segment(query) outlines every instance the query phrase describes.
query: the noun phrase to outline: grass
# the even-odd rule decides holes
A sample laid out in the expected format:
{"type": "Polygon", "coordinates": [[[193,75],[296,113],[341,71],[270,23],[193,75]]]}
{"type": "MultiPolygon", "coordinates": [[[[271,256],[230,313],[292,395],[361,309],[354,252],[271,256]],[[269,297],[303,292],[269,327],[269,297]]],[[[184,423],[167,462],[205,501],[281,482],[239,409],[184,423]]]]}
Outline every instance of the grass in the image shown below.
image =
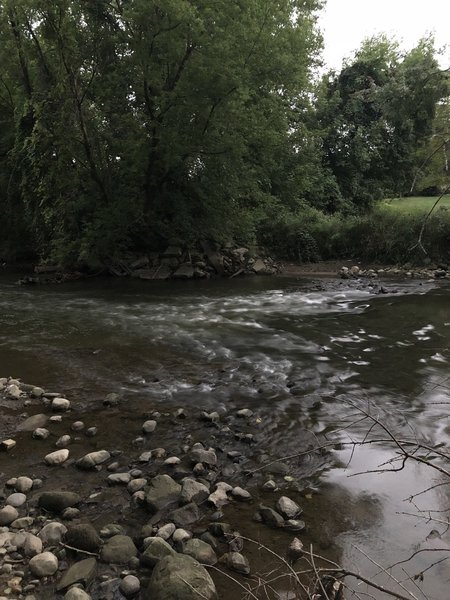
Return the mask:
{"type": "MultiPolygon", "coordinates": [[[[419,196],[415,197],[410,197],[386,199],[380,202],[380,207],[385,207],[390,210],[405,214],[411,214],[428,213],[431,208],[438,198],[439,197],[422,197],[419,196]]],[[[435,210],[437,211],[442,210],[450,210],[450,195],[445,195],[440,201],[435,210]]]]}

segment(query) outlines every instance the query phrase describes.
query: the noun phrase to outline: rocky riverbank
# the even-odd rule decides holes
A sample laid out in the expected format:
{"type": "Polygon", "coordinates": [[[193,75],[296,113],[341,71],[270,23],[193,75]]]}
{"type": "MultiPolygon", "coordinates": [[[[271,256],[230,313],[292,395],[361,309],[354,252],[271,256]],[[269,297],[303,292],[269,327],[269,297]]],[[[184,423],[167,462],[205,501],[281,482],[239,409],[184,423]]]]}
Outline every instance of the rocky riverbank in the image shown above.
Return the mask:
{"type": "MultiPolygon", "coordinates": [[[[235,585],[234,597],[238,598],[260,578],[247,554],[252,542],[240,534],[240,524],[226,518],[227,508],[232,507],[231,515],[251,511],[255,524],[282,533],[284,550],[291,561],[302,557],[302,543],[298,537],[308,526],[302,518],[302,495],[289,473],[289,465],[263,456],[263,464],[254,461],[251,450],[258,438],[259,417],[248,408],[229,414],[221,404],[216,411],[189,414],[182,407],[170,413],[152,412],[143,416],[130,445],[118,438],[114,447],[103,447],[101,430],[108,427],[108,419],[120,408],[123,398],[114,392],[106,396],[97,414],[97,424],[84,422],[71,401],[62,394],[49,392],[13,379],[0,379],[0,399],[5,411],[14,414],[2,424],[0,467],[1,504],[0,515],[0,600],[11,597],[32,600],[62,597],[66,600],[115,600],[134,598],[157,600],[219,598],[217,582],[226,577],[228,586],[235,585]],[[41,451],[32,472],[26,472],[23,452],[29,439],[41,451]]],[[[310,440],[305,436],[305,447],[311,452],[310,440]]],[[[316,455],[323,461],[323,452],[316,455]]]]}

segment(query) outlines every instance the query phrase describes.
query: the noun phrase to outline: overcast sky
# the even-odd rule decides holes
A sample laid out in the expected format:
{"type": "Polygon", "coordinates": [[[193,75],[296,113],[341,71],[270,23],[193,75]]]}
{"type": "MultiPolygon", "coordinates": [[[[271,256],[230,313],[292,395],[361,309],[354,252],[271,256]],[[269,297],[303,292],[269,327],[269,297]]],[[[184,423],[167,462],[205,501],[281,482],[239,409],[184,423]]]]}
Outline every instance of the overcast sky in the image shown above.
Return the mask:
{"type": "MultiPolygon", "coordinates": [[[[366,37],[383,32],[396,37],[401,41],[403,48],[410,49],[424,35],[431,32],[435,34],[436,45],[440,47],[450,43],[450,0],[327,0],[327,5],[320,19],[320,26],[324,35],[324,59],[328,67],[339,68],[343,58],[348,57],[353,51],[359,47],[361,41],[366,37]]],[[[441,61],[442,66],[450,67],[450,51],[448,47],[441,61]]]]}

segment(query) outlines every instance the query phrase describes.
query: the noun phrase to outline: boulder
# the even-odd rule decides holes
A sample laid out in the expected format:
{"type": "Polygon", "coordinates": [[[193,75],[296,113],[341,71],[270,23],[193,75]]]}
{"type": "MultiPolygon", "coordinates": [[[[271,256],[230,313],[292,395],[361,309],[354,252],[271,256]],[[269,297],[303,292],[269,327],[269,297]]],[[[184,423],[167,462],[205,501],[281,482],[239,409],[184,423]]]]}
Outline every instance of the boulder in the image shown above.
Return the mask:
{"type": "Polygon", "coordinates": [[[178,528],[186,528],[200,520],[201,516],[200,511],[198,507],[195,503],[190,503],[186,505],[171,512],[168,516],[171,522],[175,523],[178,528]]]}
{"type": "Polygon", "coordinates": [[[209,489],[203,484],[191,478],[185,478],[182,482],[182,489],[180,499],[180,504],[187,504],[193,502],[198,504],[202,502],[207,499],[210,493],[209,489]]]}
{"type": "Polygon", "coordinates": [[[64,509],[78,505],[81,501],[81,497],[77,493],[64,491],[52,491],[43,493],[39,498],[38,503],[40,507],[50,512],[61,513],[64,509]]]}
{"type": "Polygon", "coordinates": [[[65,536],[65,542],[74,548],[94,553],[98,552],[99,548],[101,547],[102,541],[94,527],[89,523],[78,524],[70,526],[65,536]]]}
{"type": "Polygon", "coordinates": [[[137,556],[137,550],[133,541],[130,537],[123,535],[116,535],[107,540],[102,549],[101,556],[102,562],[117,564],[127,564],[133,557],[137,556]]]}
{"type": "Polygon", "coordinates": [[[179,554],[166,557],[159,561],[153,571],[148,590],[147,598],[154,598],[158,600],[173,600],[177,599],[188,600],[197,600],[201,598],[204,600],[217,600],[218,597],[214,583],[206,569],[190,556],[179,554]]]}
{"type": "Polygon", "coordinates": [[[182,489],[181,486],[168,475],[156,475],[150,482],[146,497],[146,503],[151,512],[156,512],[162,509],[169,504],[179,501],[182,489]]]}
{"type": "Polygon", "coordinates": [[[43,428],[46,424],[48,420],[47,415],[43,414],[37,414],[27,418],[23,422],[18,425],[17,430],[20,431],[31,432],[39,428],[43,428]]]}
{"type": "Polygon", "coordinates": [[[30,560],[29,565],[31,572],[39,578],[51,576],[55,574],[58,569],[59,564],[57,557],[53,553],[49,552],[44,552],[35,556],[30,560]]]}
{"type": "Polygon", "coordinates": [[[60,581],[58,583],[56,589],[59,591],[65,590],[73,585],[80,584],[87,586],[95,576],[97,567],[96,558],[92,557],[74,563],[64,574],[60,581]]]}
{"type": "Polygon", "coordinates": [[[195,538],[196,539],[189,539],[184,545],[183,549],[183,553],[190,556],[196,560],[200,563],[210,565],[215,565],[218,559],[216,554],[212,547],[207,543],[199,539],[195,538]]]}
{"type": "Polygon", "coordinates": [[[147,538],[145,541],[146,547],[144,552],[141,557],[141,563],[147,566],[153,567],[163,558],[167,556],[171,556],[177,554],[173,549],[166,541],[159,537],[155,537],[153,538],[147,538]]]}

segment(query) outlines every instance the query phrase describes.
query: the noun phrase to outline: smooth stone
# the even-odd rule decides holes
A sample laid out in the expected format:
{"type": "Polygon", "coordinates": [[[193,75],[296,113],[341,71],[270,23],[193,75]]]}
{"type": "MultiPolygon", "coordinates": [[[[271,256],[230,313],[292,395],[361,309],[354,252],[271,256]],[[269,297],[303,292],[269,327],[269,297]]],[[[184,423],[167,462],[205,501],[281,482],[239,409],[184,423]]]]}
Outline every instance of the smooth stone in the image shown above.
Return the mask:
{"type": "Polygon", "coordinates": [[[191,478],[185,478],[182,482],[182,489],[180,499],[180,504],[187,504],[193,502],[199,504],[206,500],[210,493],[209,489],[203,484],[191,478]]]}
{"type": "Polygon", "coordinates": [[[262,489],[265,491],[275,491],[277,488],[275,481],[271,480],[269,480],[263,484],[262,489]]]}
{"type": "Polygon", "coordinates": [[[23,547],[23,551],[26,557],[31,557],[41,553],[43,549],[43,544],[41,539],[35,535],[31,533],[27,533],[25,541],[23,547]]]}
{"type": "Polygon", "coordinates": [[[285,522],[284,528],[288,530],[294,532],[299,532],[305,530],[306,526],[305,522],[301,520],[290,519],[285,522]]]}
{"type": "Polygon", "coordinates": [[[31,432],[39,428],[43,428],[47,424],[48,420],[48,416],[44,414],[37,414],[29,417],[19,424],[17,428],[18,431],[31,432]]]}
{"type": "Polygon", "coordinates": [[[70,401],[67,399],[58,397],[53,399],[51,403],[52,410],[55,412],[63,411],[67,411],[70,407],[70,401]]]}
{"type": "Polygon", "coordinates": [[[192,538],[192,533],[184,529],[180,528],[176,529],[172,536],[172,540],[175,545],[179,548],[183,546],[185,542],[192,538]]]}
{"type": "Polygon", "coordinates": [[[126,598],[130,598],[138,594],[141,586],[140,581],[136,576],[132,575],[128,575],[122,579],[119,586],[119,589],[126,598]]]}
{"type": "Polygon", "coordinates": [[[167,541],[173,534],[175,532],[176,528],[175,524],[171,523],[169,523],[159,528],[158,531],[155,536],[167,541]]]}
{"type": "Polygon", "coordinates": [[[179,554],[166,557],[159,561],[153,571],[148,590],[148,598],[153,598],[159,600],[172,600],[176,599],[189,600],[199,600],[200,597],[204,600],[217,600],[218,596],[214,583],[206,569],[191,557],[187,555],[179,554]]]}
{"type": "Polygon", "coordinates": [[[284,518],[278,513],[274,510],[270,508],[260,504],[259,510],[259,514],[261,515],[263,522],[271,527],[280,528],[284,527],[284,518]]]}
{"type": "Polygon", "coordinates": [[[59,448],[64,448],[71,444],[72,440],[71,436],[66,434],[62,436],[56,441],[55,446],[59,448]]]}
{"type": "Polygon", "coordinates": [[[127,564],[131,558],[137,556],[137,550],[132,539],[130,537],[123,535],[115,535],[106,542],[102,549],[101,558],[103,562],[117,564],[127,564]]]}
{"type": "Polygon", "coordinates": [[[26,503],[27,499],[26,495],[22,493],[16,492],[18,493],[14,493],[7,497],[6,501],[5,501],[7,505],[14,506],[12,507],[18,508],[22,506],[26,503]]]}
{"type": "Polygon", "coordinates": [[[121,525],[113,523],[114,524],[109,524],[104,527],[100,530],[100,536],[103,538],[108,538],[112,537],[116,535],[123,535],[124,533],[124,529],[121,525]]]}
{"type": "Polygon", "coordinates": [[[242,501],[250,500],[252,497],[250,493],[246,490],[242,488],[237,486],[237,487],[233,488],[231,492],[231,495],[235,498],[239,500],[244,500],[242,501]]]}
{"type": "Polygon", "coordinates": [[[130,481],[127,486],[127,489],[132,496],[134,493],[144,489],[147,484],[147,479],[143,478],[138,478],[130,481]]]}
{"type": "Polygon", "coordinates": [[[146,502],[149,509],[153,512],[157,512],[169,504],[178,501],[181,493],[182,487],[168,475],[158,475],[150,481],[148,490],[146,494],[146,502]]]}
{"type": "Polygon", "coordinates": [[[154,432],[157,426],[157,422],[154,420],[148,420],[143,424],[142,429],[143,433],[147,434],[152,433],[154,432]]]}
{"type": "Polygon", "coordinates": [[[14,485],[15,488],[17,492],[26,493],[32,489],[33,485],[33,481],[31,478],[23,476],[19,476],[21,477],[18,477],[14,485]]]}
{"type": "Polygon", "coordinates": [[[168,518],[172,522],[178,527],[182,528],[186,528],[200,520],[201,516],[200,511],[198,507],[195,503],[190,503],[169,513],[168,518]]]}
{"type": "Polygon", "coordinates": [[[287,519],[294,519],[297,515],[301,514],[302,510],[299,505],[286,496],[281,496],[276,504],[276,508],[279,513],[283,515],[287,519]]]}
{"type": "Polygon", "coordinates": [[[237,410],[236,416],[240,418],[251,418],[253,415],[254,414],[252,410],[248,409],[242,409],[238,411],[237,410]]]}
{"type": "Polygon", "coordinates": [[[200,463],[205,464],[211,467],[217,465],[217,456],[214,450],[211,448],[207,450],[202,448],[196,448],[191,451],[190,455],[190,459],[193,464],[200,463]]]}
{"type": "Polygon", "coordinates": [[[146,546],[144,553],[141,556],[141,563],[147,566],[153,567],[163,558],[167,556],[176,554],[175,550],[163,539],[160,537],[150,537],[145,540],[146,546]]]}
{"type": "Polygon", "coordinates": [[[152,453],[151,451],[147,451],[147,452],[142,453],[139,457],[138,461],[144,463],[145,463],[149,462],[152,457],[152,453]]]}
{"type": "Polygon", "coordinates": [[[45,525],[41,530],[37,536],[43,541],[44,546],[49,545],[58,545],[62,540],[64,536],[68,529],[62,524],[58,522],[50,522],[45,525]]]}
{"type": "Polygon", "coordinates": [[[81,503],[81,498],[77,493],[65,491],[51,491],[49,492],[44,492],[39,498],[38,504],[42,508],[50,512],[60,513],[66,508],[75,506],[81,503]]]}
{"type": "Polygon", "coordinates": [[[64,463],[69,457],[69,449],[62,449],[53,452],[45,456],[45,461],[48,465],[53,466],[59,465],[64,463]]]}
{"type": "Polygon", "coordinates": [[[196,538],[197,539],[189,539],[184,545],[183,549],[183,553],[190,556],[202,564],[213,565],[217,564],[217,556],[215,552],[211,546],[206,542],[196,538]]]}
{"type": "Polygon", "coordinates": [[[39,398],[43,396],[45,394],[45,390],[43,388],[36,386],[34,387],[33,387],[30,393],[31,397],[35,398],[39,398]]]}
{"type": "Polygon", "coordinates": [[[113,473],[107,477],[107,481],[109,485],[126,485],[130,483],[131,479],[131,475],[128,473],[113,473]]]}
{"type": "Polygon", "coordinates": [[[94,426],[93,427],[89,427],[86,431],[86,436],[89,437],[94,437],[96,436],[98,432],[98,428],[94,426]]]}
{"type": "Polygon", "coordinates": [[[92,597],[82,589],[80,588],[74,587],[69,590],[64,596],[64,600],[92,600],[92,597]]]}
{"type": "Polygon", "coordinates": [[[81,513],[82,512],[78,509],[73,507],[70,507],[63,510],[62,514],[62,518],[65,520],[72,520],[79,517],[81,513]]]}
{"type": "Polygon", "coordinates": [[[89,551],[87,552],[97,553],[101,546],[102,540],[93,526],[89,523],[81,523],[83,524],[71,525],[65,535],[65,542],[69,545],[80,550],[89,551]]]}
{"type": "Polygon", "coordinates": [[[57,557],[53,553],[49,552],[43,552],[31,558],[29,565],[31,572],[35,575],[40,578],[54,575],[58,569],[59,564],[57,557]]]}
{"type": "Polygon", "coordinates": [[[34,521],[33,517],[23,517],[15,520],[11,523],[10,527],[14,529],[25,529],[32,526],[34,522],[34,521]]]}
{"type": "Polygon", "coordinates": [[[17,509],[9,505],[4,507],[4,508],[0,510],[0,526],[7,526],[17,519],[19,515],[17,509]]]}
{"type": "Polygon", "coordinates": [[[112,457],[109,452],[105,450],[101,450],[93,452],[87,454],[81,458],[76,462],[76,466],[82,469],[94,469],[98,465],[102,464],[107,461],[112,457]]]}
{"type": "Polygon", "coordinates": [[[177,457],[173,456],[175,457],[170,457],[165,460],[163,464],[169,466],[173,466],[177,465],[181,463],[181,459],[177,457]]]}
{"type": "Polygon", "coordinates": [[[77,422],[72,423],[71,427],[72,431],[78,432],[84,430],[85,426],[84,422],[80,421],[75,421],[77,422]]]}
{"type": "Polygon", "coordinates": [[[35,439],[46,439],[50,436],[50,432],[48,429],[44,428],[38,428],[33,431],[32,436],[35,439]]]}
{"type": "Polygon", "coordinates": [[[61,591],[66,589],[73,585],[80,584],[86,586],[94,579],[97,568],[97,562],[94,557],[90,557],[77,562],[70,566],[70,567],[65,573],[57,585],[57,590],[61,591]]]}
{"type": "Polygon", "coordinates": [[[248,561],[246,557],[241,554],[237,552],[228,552],[226,558],[226,563],[228,567],[232,570],[242,574],[247,575],[250,573],[250,566],[248,561]]]}

